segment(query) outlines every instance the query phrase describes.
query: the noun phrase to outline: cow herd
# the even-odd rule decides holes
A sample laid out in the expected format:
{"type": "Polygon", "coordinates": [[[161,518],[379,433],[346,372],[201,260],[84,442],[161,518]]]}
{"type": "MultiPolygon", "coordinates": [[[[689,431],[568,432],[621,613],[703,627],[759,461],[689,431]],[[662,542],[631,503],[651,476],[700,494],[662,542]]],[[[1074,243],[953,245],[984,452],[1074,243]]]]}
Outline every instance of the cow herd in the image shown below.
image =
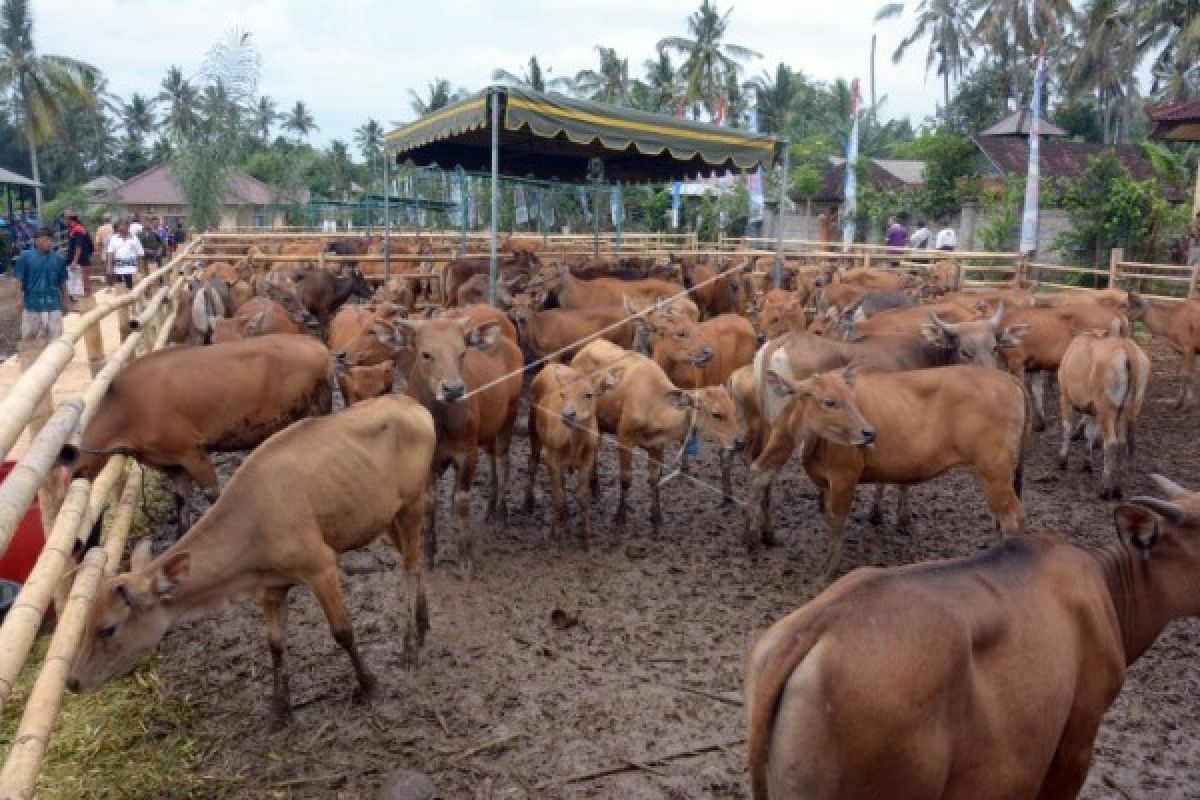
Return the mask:
{"type": "MultiPolygon", "coordinates": [[[[701,439],[720,449],[722,497],[745,505],[745,547],[779,544],[772,512],[772,482],[787,463],[798,463],[818,489],[830,532],[825,575],[836,573],[856,487],[875,484],[874,520],[887,484],[899,488],[899,526],[910,528],[909,487],[963,466],[979,484],[1003,542],[976,558],[853,571],[767,631],[752,648],[746,667],[747,750],[755,798],[1076,797],[1086,775],[1097,728],[1131,664],[1173,617],[1200,614],[1200,496],[1156,475],[1166,499],[1136,497],[1114,509],[1118,539],[1103,550],[1085,550],[1051,535],[1024,535],[1023,467],[1033,436],[1044,429],[1044,385],[1053,376],[1060,390],[1061,468],[1078,438],[1087,465],[1100,453],[1099,498],[1121,498],[1150,377],[1150,361],[1132,335],[1137,322],[1182,353],[1181,405],[1186,402],[1200,336],[1200,300],[1161,304],[1120,288],[1037,296],[1028,286],[963,292],[959,267],[949,261],[902,270],[788,262],[786,287],[768,288],[772,261],[683,255],[669,258],[577,259],[510,242],[496,307],[486,304],[486,262],[438,256],[428,243],[414,243],[415,272],[374,287],[353,264],[334,271],[315,264],[324,244],[302,241],[239,252],[202,270],[177,293],[173,346],[131,362],[117,377],[79,441],[64,448],[63,462],[92,478],[109,455],[120,452],[165,472],[176,492],[181,537],[157,557],[140,544],[127,572],[104,579],[69,686],[86,691],[132,669],[178,620],[248,593],[262,604],[273,667],[272,722],[286,724],[290,710],[285,636],[288,589],[301,584],[313,589],[336,641],[349,655],[364,699],[376,683],[355,647],[336,557],[387,533],[406,565],[404,656],[414,665],[429,625],[422,573],[451,555],[466,579],[475,567],[478,522],[471,518],[470,495],[481,450],[489,456],[487,523],[504,527],[508,514],[510,446],[523,420],[530,444],[524,510],[536,508],[534,482],[544,464],[553,508],[551,538],[563,543],[568,529],[567,478],[573,483],[581,545],[595,539],[591,506],[600,489],[598,452],[607,438],[616,445],[618,499],[613,527],[628,526],[635,450],[646,453],[649,517],[632,523],[660,531],[663,470],[688,469],[688,454],[701,439]],[[194,525],[189,507],[195,488],[219,490],[211,452],[253,450],[194,525]],[[438,481],[453,466],[449,541],[439,542],[438,481]],[[740,461],[749,474],[749,493],[736,498],[731,474],[740,461]]],[[[331,243],[333,253],[362,256],[378,247],[365,239],[331,243]]]]}

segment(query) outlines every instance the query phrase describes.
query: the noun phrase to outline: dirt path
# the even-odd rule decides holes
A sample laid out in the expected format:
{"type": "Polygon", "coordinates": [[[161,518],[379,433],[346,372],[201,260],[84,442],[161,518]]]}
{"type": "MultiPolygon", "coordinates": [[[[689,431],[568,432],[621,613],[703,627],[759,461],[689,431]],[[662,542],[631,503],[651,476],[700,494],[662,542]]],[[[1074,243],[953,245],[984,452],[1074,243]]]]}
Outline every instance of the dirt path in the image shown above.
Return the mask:
{"type": "MultiPolygon", "coordinates": [[[[753,636],[823,588],[815,576],[828,539],[808,482],[794,464],[778,487],[777,524],[787,534],[785,547],[748,557],[740,543],[741,509],[703,488],[677,479],[664,490],[665,531],[658,539],[644,533],[645,483],[639,457],[631,528],[624,536],[599,523],[591,553],[572,543],[544,544],[547,519],[544,476],[539,483],[539,511],[530,517],[516,512],[527,479],[525,439],[513,448],[512,524],[500,535],[480,531],[475,580],[464,584],[449,565],[437,568],[429,583],[433,630],[418,671],[399,668],[396,559],[383,542],[344,559],[349,607],[368,662],[382,679],[382,699],[369,709],[352,704],[353,676],[308,591],[296,591],[291,607],[290,652],[296,722],[282,733],[266,732],[270,666],[260,614],[249,602],[173,631],[163,648],[167,691],[200,706],[203,725],[196,733],[215,797],[370,798],[385,773],[401,767],[430,774],[445,798],[747,798],[740,696],[741,659],[753,636]],[[554,624],[556,608],[579,619],[565,630],[554,624]],[[582,773],[607,770],[614,774],[575,780],[582,773]]],[[[1175,624],[1137,665],[1102,730],[1084,798],[1200,799],[1200,623],[1175,624]]],[[[1063,530],[1079,543],[1102,543],[1112,538],[1111,505],[1097,502],[1093,475],[1054,468],[1056,425],[1038,439],[1025,475],[1030,527],[1063,530]]],[[[969,476],[957,472],[914,490],[921,558],[967,555],[997,540],[981,494],[969,476]]],[[[1192,487],[1200,484],[1194,441],[1200,410],[1174,411],[1166,403],[1179,384],[1157,373],[1131,479],[1134,490],[1150,490],[1144,474],[1159,470],[1192,487]]],[[[909,561],[912,542],[891,531],[893,502],[882,529],[866,523],[866,498],[861,496],[851,523],[846,569],[866,563],[895,564],[909,561]]],[[[614,458],[609,444],[604,449],[598,520],[609,520],[615,509],[614,458]]],[[[696,474],[715,485],[719,470],[708,446],[696,474]]],[[[1176,357],[1156,348],[1157,367],[1175,371],[1176,357]]],[[[745,470],[737,471],[735,489],[744,494],[745,470]]]]}
{"type": "Polygon", "coordinates": [[[0,275],[0,362],[16,352],[16,345],[20,331],[20,315],[17,309],[18,283],[9,275],[0,275]]]}

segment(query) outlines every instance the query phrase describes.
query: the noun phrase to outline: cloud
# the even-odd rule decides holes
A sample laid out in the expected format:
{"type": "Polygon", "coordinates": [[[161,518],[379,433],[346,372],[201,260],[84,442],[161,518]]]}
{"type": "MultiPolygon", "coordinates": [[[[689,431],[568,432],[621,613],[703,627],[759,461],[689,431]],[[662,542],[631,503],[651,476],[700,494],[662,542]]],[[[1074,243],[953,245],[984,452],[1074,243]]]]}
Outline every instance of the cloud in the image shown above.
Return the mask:
{"type": "MultiPolygon", "coordinates": [[[[471,90],[487,85],[496,66],[519,72],[534,53],[553,75],[570,75],[597,62],[594,45],[614,47],[637,75],[662,36],[686,34],[686,18],[698,6],[695,1],[610,0],[604,3],[533,0],[463,0],[453,3],[371,0],[207,0],[203,3],[160,0],[34,0],[35,34],[40,51],[77,57],[103,69],[114,92],[125,98],[136,91],[153,97],[168,66],[176,65],[193,74],[210,46],[234,26],[252,32],[264,57],[260,89],[285,109],[301,98],[310,108],[320,128],[313,142],[323,144],[334,138],[352,141],[353,130],[370,117],[385,123],[412,118],[407,89],[420,91],[437,76],[471,90]]],[[[877,94],[888,98],[883,116],[909,115],[917,123],[936,109],[941,83],[924,73],[924,53],[919,44],[899,66],[889,56],[910,25],[908,20],[872,23],[879,3],[861,1],[780,3],[776,0],[737,0],[726,39],[761,52],[764,57],[747,64],[750,75],[772,69],[782,60],[814,80],[860,77],[866,95],[871,33],[878,33],[877,94]]]]}

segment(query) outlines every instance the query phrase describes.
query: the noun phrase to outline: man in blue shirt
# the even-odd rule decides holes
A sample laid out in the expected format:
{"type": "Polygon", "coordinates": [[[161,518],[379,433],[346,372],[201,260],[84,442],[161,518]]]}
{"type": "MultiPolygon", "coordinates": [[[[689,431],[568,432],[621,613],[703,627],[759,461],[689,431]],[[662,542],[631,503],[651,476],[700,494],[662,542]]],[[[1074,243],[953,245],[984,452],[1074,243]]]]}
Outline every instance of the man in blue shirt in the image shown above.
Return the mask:
{"type": "Polygon", "coordinates": [[[33,247],[22,252],[14,266],[13,273],[20,283],[18,306],[22,312],[21,327],[22,340],[41,339],[53,339],[61,336],[63,311],[68,307],[66,282],[68,275],[65,261],[62,256],[52,251],[52,233],[46,229],[40,229],[35,238],[33,247]]]}

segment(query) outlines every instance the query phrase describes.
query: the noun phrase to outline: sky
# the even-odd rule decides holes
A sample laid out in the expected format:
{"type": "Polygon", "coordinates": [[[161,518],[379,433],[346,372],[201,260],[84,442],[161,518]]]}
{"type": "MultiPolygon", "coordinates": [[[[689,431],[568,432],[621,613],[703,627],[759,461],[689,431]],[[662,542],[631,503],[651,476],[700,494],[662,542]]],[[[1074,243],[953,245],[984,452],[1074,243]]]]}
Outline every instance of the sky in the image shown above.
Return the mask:
{"type": "MultiPolygon", "coordinates": [[[[258,92],[272,96],[282,110],[303,99],[319,124],[312,143],[325,146],[334,137],[352,143],[354,129],[373,116],[387,128],[412,119],[408,88],[424,93],[426,84],[438,76],[470,90],[487,85],[496,66],[519,74],[532,54],[556,76],[596,66],[595,44],[613,47],[629,61],[631,76],[640,74],[660,38],[686,34],[686,17],[699,5],[698,0],[550,0],[487,1],[335,0],[33,0],[36,45],[41,53],[75,56],[103,70],[114,93],[124,98],[136,91],[153,97],[169,65],[181,65],[186,76],[195,74],[208,48],[234,27],[252,32],[263,58],[258,92]]],[[[925,74],[925,47],[919,42],[899,65],[890,60],[896,45],[911,26],[908,19],[872,22],[882,0],[735,0],[726,41],[759,51],[764,56],[747,63],[747,75],[757,75],[783,61],[812,79],[860,78],[866,97],[871,34],[878,33],[877,89],[883,117],[910,115],[916,125],[933,112],[942,87],[936,74],[925,74]]],[[[731,4],[717,0],[722,11],[731,4]]]]}

